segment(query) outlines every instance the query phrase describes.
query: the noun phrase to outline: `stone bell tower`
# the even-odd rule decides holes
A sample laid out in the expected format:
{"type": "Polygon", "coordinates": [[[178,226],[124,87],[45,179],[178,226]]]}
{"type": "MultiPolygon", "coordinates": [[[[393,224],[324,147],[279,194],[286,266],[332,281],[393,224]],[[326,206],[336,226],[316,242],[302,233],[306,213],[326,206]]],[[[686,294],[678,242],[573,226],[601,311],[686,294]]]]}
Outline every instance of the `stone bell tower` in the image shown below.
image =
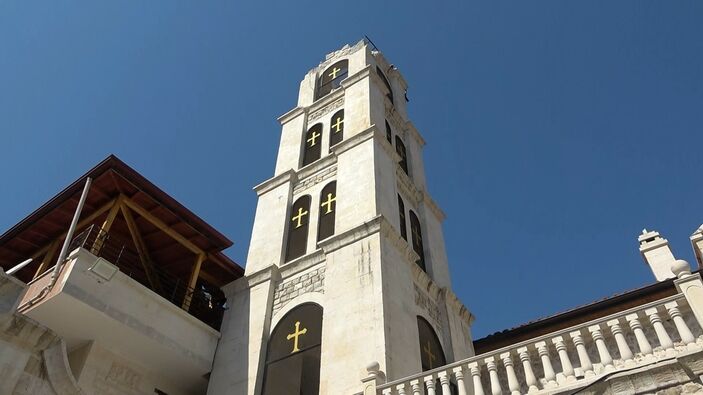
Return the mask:
{"type": "Polygon", "coordinates": [[[427,192],[422,154],[424,140],[407,117],[405,93],[407,85],[399,71],[365,40],[332,53],[302,79],[297,106],[279,118],[282,130],[274,176],[255,187],[258,201],[244,277],[225,287],[229,308],[225,316],[208,391],[209,395],[224,394],[351,394],[359,392],[365,366],[375,361],[390,380],[474,355],[470,330],[472,316],[452,292],[441,224],[445,216],[427,192]]]}

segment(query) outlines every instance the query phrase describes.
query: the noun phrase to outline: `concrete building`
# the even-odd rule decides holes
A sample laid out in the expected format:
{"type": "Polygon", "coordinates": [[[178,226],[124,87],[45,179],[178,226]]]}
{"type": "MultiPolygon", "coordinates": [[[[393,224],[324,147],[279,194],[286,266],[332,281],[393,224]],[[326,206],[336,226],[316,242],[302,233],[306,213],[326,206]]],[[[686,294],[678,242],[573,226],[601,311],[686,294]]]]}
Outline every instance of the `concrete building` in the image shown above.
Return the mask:
{"type": "MultiPolygon", "coordinates": [[[[244,271],[220,252],[232,243],[115,157],[109,158],[0,238],[0,264],[13,275],[0,273],[0,394],[129,394],[356,395],[610,393],[703,393],[703,283],[699,274],[675,256],[660,233],[645,231],[638,238],[641,255],[657,280],[651,285],[476,340],[471,336],[472,315],[452,291],[442,228],[444,214],[427,191],[422,153],[424,140],[407,116],[405,93],[407,85],[399,71],[367,40],[331,53],[302,79],[297,106],[279,118],[282,128],[274,175],[254,188],[259,199],[244,271]],[[73,237],[66,236],[85,184],[88,196],[73,237]],[[18,271],[10,269],[27,258],[35,259],[18,271]]],[[[703,238],[700,228],[690,238],[700,266],[703,238]]]]}

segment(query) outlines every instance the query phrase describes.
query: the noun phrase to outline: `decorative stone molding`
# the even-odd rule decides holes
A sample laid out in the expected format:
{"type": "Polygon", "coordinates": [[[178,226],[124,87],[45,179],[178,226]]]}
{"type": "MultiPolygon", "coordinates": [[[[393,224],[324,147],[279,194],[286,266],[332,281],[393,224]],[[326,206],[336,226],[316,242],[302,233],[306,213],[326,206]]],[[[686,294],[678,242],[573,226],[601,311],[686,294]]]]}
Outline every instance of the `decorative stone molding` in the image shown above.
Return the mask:
{"type": "Polygon", "coordinates": [[[426,191],[420,192],[422,196],[422,200],[425,204],[440,222],[442,222],[446,219],[446,215],[444,212],[437,204],[429,195],[426,191]]]}
{"type": "Polygon", "coordinates": [[[416,140],[420,147],[422,147],[427,144],[426,143],[424,139],[420,133],[411,121],[407,121],[405,124],[405,128],[408,133],[412,138],[416,140]]]}
{"type": "Polygon", "coordinates": [[[325,262],[325,254],[322,249],[318,249],[310,253],[286,263],[279,269],[281,278],[287,278],[292,276],[307,269],[325,262]]]}
{"type": "Polygon", "coordinates": [[[398,189],[402,191],[405,196],[410,199],[411,203],[417,208],[423,200],[423,193],[417,188],[409,177],[398,164],[396,167],[396,182],[398,189]]]}
{"type": "Polygon", "coordinates": [[[384,216],[381,225],[381,233],[400,254],[407,262],[416,262],[420,257],[412,248],[409,242],[401,237],[398,231],[384,216]]]}
{"type": "Polygon", "coordinates": [[[344,98],[343,91],[339,90],[332,93],[323,99],[315,103],[313,107],[311,107],[310,112],[308,116],[308,124],[311,124],[318,119],[331,112],[339,108],[341,108],[344,104],[344,98]],[[316,107],[320,107],[314,110],[312,109],[316,107]]]}
{"type": "Polygon", "coordinates": [[[391,160],[395,163],[399,163],[401,159],[400,155],[396,151],[392,145],[392,143],[387,140],[386,136],[377,130],[377,133],[375,133],[375,137],[379,144],[386,153],[390,156],[391,160]]]}
{"type": "Polygon", "coordinates": [[[319,64],[317,68],[313,69],[316,71],[322,71],[327,68],[327,67],[341,58],[352,54],[365,47],[366,43],[363,39],[358,42],[352,46],[348,44],[336,51],[330,53],[325,56],[325,60],[319,64]]]}
{"type": "Polygon", "coordinates": [[[252,189],[257,193],[257,196],[260,196],[273,189],[287,182],[294,182],[298,179],[295,171],[291,169],[284,172],[268,180],[267,180],[256,186],[252,189]]]}
{"type": "Polygon", "coordinates": [[[364,68],[358,72],[352,75],[341,81],[342,88],[346,89],[350,86],[362,80],[367,77],[371,74],[371,66],[369,65],[364,68]]]}
{"type": "Polygon", "coordinates": [[[297,117],[303,115],[307,112],[307,109],[303,107],[295,107],[295,108],[280,116],[277,119],[281,125],[283,125],[288,122],[297,117]]]}
{"type": "MultiPolygon", "coordinates": [[[[305,178],[299,181],[295,186],[293,190],[293,194],[296,195],[320,183],[336,176],[337,172],[337,168],[336,164],[330,165],[328,164],[326,168],[324,168],[316,173],[305,178]]],[[[334,157],[336,163],[336,157],[333,155],[329,156],[330,157],[334,157]]]]}
{"type": "Polygon", "coordinates": [[[446,301],[447,306],[460,316],[465,323],[470,326],[474,323],[475,317],[468,309],[458,297],[448,287],[444,287],[441,291],[443,297],[442,299],[446,301]]]}
{"type": "Polygon", "coordinates": [[[275,265],[271,265],[257,272],[250,274],[246,276],[249,289],[259,284],[269,280],[274,281],[279,280],[280,276],[279,268],[275,265]]]}
{"type": "Polygon", "coordinates": [[[326,255],[343,247],[365,238],[380,231],[382,222],[387,221],[382,215],[378,215],[370,220],[355,227],[321,241],[318,244],[326,255]]]}
{"type": "Polygon", "coordinates": [[[274,291],[273,312],[274,316],[288,301],[306,293],[315,292],[324,293],[325,266],[320,267],[292,278],[290,278],[277,285],[274,291]]]}
{"type": "Polygon", "coordinates": [[[431,299],[428,295],[415,284],[414,283],[415,297],[415,304],[422,309],[427,312],[428,316],[433,320],[435,325],[440,329],[442,328],[442,323],[440,315],[440,311],[435,301],[431,299]]]}
{"type": "Polygon", "coordinates": [[[339,155],[353,148],[374,137],[377,129],[375,123],[365,130],[331,147],[331,151],[336,155],[339,155]]]}

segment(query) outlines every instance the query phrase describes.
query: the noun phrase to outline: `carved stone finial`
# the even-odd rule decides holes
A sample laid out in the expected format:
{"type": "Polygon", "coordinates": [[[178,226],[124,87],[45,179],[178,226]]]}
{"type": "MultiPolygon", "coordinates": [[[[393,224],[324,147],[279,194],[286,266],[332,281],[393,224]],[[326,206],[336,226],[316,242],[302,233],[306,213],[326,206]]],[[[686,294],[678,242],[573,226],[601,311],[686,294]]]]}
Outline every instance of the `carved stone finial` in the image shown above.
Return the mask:
{"type": "Polygon", "coordinates": [[[688,262],[684,260],[679,259],[674,261],[671,265],[671,269],[672,273],[676,275],[679,279],[691,275],[691,268],[688,262]]]}

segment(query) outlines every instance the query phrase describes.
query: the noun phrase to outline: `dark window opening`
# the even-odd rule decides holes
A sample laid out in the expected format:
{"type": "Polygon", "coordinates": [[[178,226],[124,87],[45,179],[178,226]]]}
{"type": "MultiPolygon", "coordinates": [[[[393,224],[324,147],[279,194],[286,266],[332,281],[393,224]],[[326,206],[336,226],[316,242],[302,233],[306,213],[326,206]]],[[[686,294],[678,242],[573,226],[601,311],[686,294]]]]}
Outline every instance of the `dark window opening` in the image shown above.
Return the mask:
{"type": "Polygon", "coordinates": [[[303,161],[303,167],[319,159],[321,155],[322,137],[322,124],[317,124],[312,126],[305,135],[305,139],[303,142],[304,146],[303,161]]]}
{"type": "Polygon", "coordinates": [[[404,144],[398,135],[395,138],[396,147],[396,151],[400,157],[399,165],[407,175],[409,175],[408,168],[408,163],[406,149],[404,144]]]}
{"type": "Polygon", "coordinates": [[[344,121],[344,110],[340,110],[333,115],[331,119],[330,134],[330,147],[331,147],[340,142],[343,141],[344,121]]]}
{"type": "Polygon", "coordinates": [[[334,235],[335,227],[336,205],[336,182],[331,182],[323,188],[320,197],[320,201],[318,233],[318,241],[334,235]]]}
{"type": "Polygon", "coordinates": [[[322,309],[318,304],[306,303],[295,308],[285,315],[272,332],[268,345],[264,378],[263,395],[318,395],[319,387],[321,336],[323,313],[322,309]]]}
{"type": "Polygon", "coordinates": [[[376,69],[378,74],[379,75],[388,91],[387,96],[392,104],[393,102],[394,104],[393,92],[390,84],[388,80],[384,74],[378,66],[377,67],[376,69]]]}
{"type": "Polygon", "coordinates": [[[417,263],[423,271],[426,271],[425,262],[424,249],[421,229],[420,222],[416,214],[411,210],[410,213],[410,221],[412,245],[414,251],[419,255],[419,259],[417,263]]]}
{"type": "Polygon", "coordinates": [[[286,252],[286,262],[304,255],[306,252],[310,213],[310,205],[311,199],[309,194],[300,198],[293,204],[288,222],[288,238],[286,252]]]}
{"type": "Polygon", "coordinates": [[[385,122],[385,127],[386,137],[389,143],[392,145],[392,133],[391,128],[387,120],[385,122]]]}
{"type": "Polygon", "coordinates": [[[348,60],[341,60],[326,69],[320,77],[316,98],[316,100],[325,96],[335,89],[339,88],[341,85],[341,81],[345,79],[348,75],[348,60]]]}
{"type": "Polygon", "coordinates": [[[406,219],[404,203],[399,194],[398,197],[398,201],[399,217],[400,231],[401,237],[406,240],[407,240],[407,236],[406,219]]]}

